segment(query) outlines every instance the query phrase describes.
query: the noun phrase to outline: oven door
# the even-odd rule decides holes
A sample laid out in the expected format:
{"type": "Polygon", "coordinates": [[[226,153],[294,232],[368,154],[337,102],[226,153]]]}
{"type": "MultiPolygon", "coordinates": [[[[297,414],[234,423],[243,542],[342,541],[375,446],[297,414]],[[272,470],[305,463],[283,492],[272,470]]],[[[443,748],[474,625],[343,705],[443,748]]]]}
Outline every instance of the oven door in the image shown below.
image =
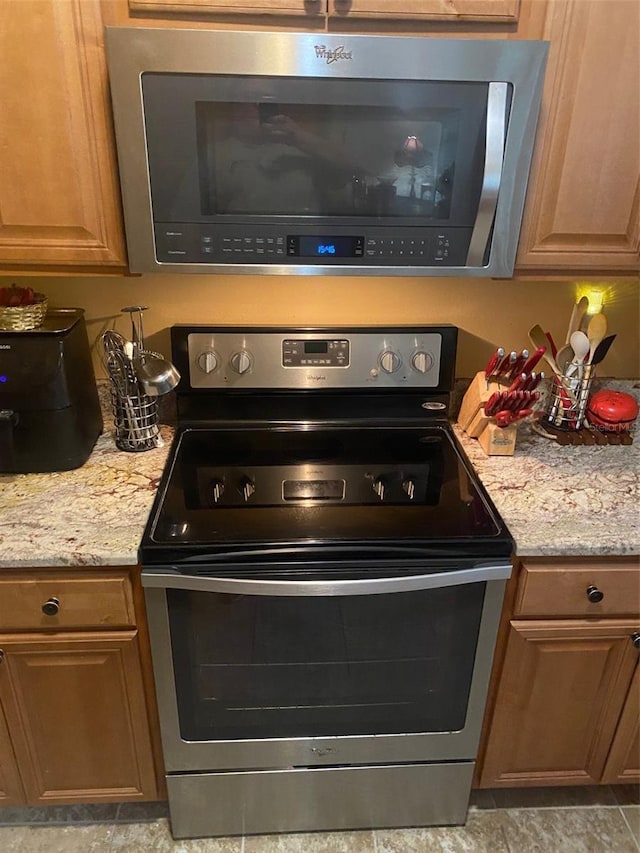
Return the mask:
{"type": "Polygon", "coordinates": [[[187,575],[169,566],[143,570],[166,771],[261,768],[475,759],[503,594],[510,563],[447,570],[429,566],[402,576],[339,580],[273,579],[187,575]]]}

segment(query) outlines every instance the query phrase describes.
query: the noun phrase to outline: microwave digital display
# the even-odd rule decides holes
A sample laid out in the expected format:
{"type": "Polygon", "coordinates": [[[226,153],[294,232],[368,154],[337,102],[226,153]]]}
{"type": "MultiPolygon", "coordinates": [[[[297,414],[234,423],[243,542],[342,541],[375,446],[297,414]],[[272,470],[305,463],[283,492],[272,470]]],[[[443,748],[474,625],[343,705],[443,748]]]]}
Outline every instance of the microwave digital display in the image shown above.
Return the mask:
{"type": "Polygon", "coordinates": [[[353,237],[349,236],[317,236],[302,235],[298,237],[288,236],[287,241],[287,252],[289,256],[308,258],[323,257],[335,257],[348,258],[359,257],[363,255],[364,237],[360,236],[353,237]]]}

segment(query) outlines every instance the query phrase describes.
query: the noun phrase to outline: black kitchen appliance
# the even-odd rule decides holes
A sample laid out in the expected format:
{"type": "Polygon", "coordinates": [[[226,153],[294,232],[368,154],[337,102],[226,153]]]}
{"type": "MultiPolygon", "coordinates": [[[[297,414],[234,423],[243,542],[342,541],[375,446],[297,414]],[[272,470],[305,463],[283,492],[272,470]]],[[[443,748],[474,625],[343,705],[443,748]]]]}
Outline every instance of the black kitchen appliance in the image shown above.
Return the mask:
{"type": "Polygon", "coordinates": [[[183,377],[177,390],[178,427],[139,551],[151,638],[173,835],[177,837],[464,823],[466,814],[505,582],[510,575],[513,540],[461,451],[448,419],[456,350],[455,326],[305,329],[185,326],[172,328],[173,360],[183,377]]]}
{"type": "Polygon", "coordinates": [[[32,473],[62,471],[78,468],[86,462],[103,427],[101,409],[93,369],[83,309],[70,308],[50,310],[41,326],[30,331],[0,331],[0,473],[32,473]]]}

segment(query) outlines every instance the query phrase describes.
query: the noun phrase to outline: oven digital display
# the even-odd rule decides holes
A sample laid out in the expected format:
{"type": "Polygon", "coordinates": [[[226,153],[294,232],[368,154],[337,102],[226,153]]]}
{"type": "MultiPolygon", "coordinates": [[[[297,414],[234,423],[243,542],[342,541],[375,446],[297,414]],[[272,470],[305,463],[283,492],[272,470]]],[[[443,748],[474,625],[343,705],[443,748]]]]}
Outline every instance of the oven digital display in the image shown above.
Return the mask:
{"type": "Polygon", "coordinates": [[[299,500],[343,500],[345,492],[345,481],[338,478],[338,480],[285,480],[283,483],[283,497],[284,501],[299,500]]]}
{"type": "Polygon", "coordinates": [[[304,354],[326,354],[328,351],[328,341],[324,340],[311,340],[307,341],[304,341],[304,354]]]}
{"type": "Polygon", "coordinates": [[[306,368],[310,367],[337,368],[349,367],[350,361],[350,345],[348,339],[317,339],[285,339],[282,343],[282,366],[286,368],[306,368]]]}

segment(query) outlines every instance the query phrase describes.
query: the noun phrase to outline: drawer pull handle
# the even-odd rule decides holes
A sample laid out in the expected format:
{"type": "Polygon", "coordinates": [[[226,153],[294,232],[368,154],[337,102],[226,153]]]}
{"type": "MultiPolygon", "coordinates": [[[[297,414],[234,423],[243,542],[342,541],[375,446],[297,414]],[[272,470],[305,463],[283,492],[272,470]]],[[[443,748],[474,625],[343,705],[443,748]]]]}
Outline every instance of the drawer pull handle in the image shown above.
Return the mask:
{"type": "Polygon", "coordinates": [[[587,594],[588,600],[592,603],[598,603],[602,601],[604,597],[604,593],[595,586],[591,584],[587,589],[587,594]]]}
{"type": "Polygon", "coordinates": [[[5,654],[3,650],[1,648],[0,650],[0,665],[4,660],[5,654]]]}
{"type": "Polygon", "coordinates": [[[54,616],[58,614],[60,608],[60,604],[59,599],[55,597],[50,597],[42,606],[42,611],[45,615],[50,616],[54,616]]]}
{"type": "Polygon", "coordinates": [[[640,632],[634,632],[631,636],[631,640],[635,648],[640,650],[640,632]]]}

